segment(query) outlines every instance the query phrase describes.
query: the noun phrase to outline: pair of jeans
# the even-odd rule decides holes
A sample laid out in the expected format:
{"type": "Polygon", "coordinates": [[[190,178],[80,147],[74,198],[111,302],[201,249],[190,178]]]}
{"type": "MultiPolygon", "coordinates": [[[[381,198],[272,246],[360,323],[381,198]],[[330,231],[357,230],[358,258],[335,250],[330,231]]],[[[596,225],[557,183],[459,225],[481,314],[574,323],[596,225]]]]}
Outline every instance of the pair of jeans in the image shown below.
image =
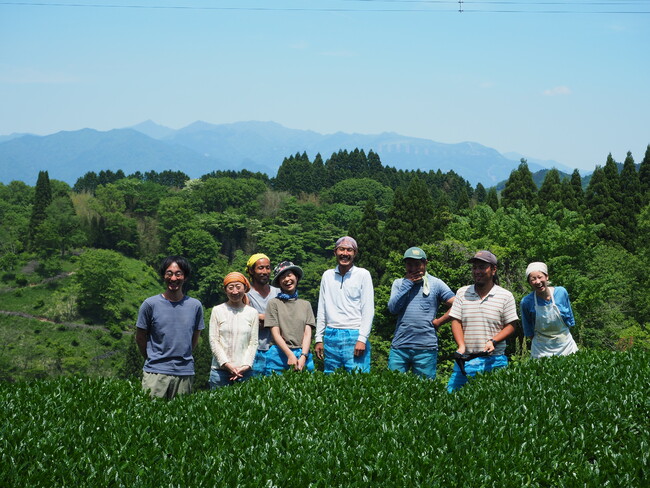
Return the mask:
{"type": "MultiPolygon", "coordinates": [[[[280,373],[292,368],[288,363],[288,359],[284,352],[276,345],[272,345],[269,349],[266,355],[266,370],[269,375],[275,372],[280,373]]],[[[310,352],[305,363],[304,370],[311,372],[315,370],[312,353],[310,352]]],[[[291,351],[298,360],[302,353],[302,348],[296,348],[291,350],[291,351]]]]}
{"type": "Polygon", "coordinates": [[[209,382],[210,389],[214,389],[220,387],[228,386],[233,384],[237,382],[242,382],[249,379],[252,375],[252,371],[250,369],[245,372],[242,378],[240,378],[234,381],[229,379],[232,375],[230,371],[219,369],[211,369],[210,373],[209,382]]]}
{"type": "Polygon", "coordinates": [[[324,373],[331,373],[340,368],[344,368],[349,372],[355,371],[366,372],[370,372],[371,347],[369,342],[366,343],[366,348],[363,354],[359,356],[354,356],[354,349],[358,339],[359,333],[359,329],[342,329],[326,327],[323,340],[324,354],[324,373]]]}
{"type": "Polygon", "coordinates": [[[507,356],[502,355],[478,357],[466,362],[464,366],[467,376],[463,375],[457,363],[455,365],[447,386],[447,391],[451,393],[463,387],[467,382],[469,377],[472,377],[479,373],[483,373],[506,367],[508,363],[507,356]]]}
{"type": "Polygon", "coordinates": [[[431,379],[435,379],[436,375],[437,359],[437,349],[423,349],[401,348],[391,348],[388,360],[388,368],[395,371],[406,372],[411,371],[417,375],[431,379]]]}
{"type": "Polygon", "coordinates": [[[253,376],[266,376],[270,374],[270,371],[267,371],[267,357],[268,350],[257,350],[255,356],[254,361],[252,367],[252,372],[253,376]]]}

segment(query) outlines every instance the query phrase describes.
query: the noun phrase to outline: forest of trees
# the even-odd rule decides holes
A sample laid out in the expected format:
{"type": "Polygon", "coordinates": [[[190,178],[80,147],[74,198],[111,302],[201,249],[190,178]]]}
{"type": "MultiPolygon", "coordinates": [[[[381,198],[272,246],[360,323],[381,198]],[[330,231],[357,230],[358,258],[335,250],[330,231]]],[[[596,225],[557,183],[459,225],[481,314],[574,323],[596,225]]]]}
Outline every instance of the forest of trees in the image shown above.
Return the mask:
{"type": "Polygon", "coordinates": [[[127,295],[136,304],[144,298],[141,290],[129,290],[130,277],[122,272],[121,259],[134,258],[154,267],[165,254],[185,254],[195,269],[189,293],[209,308],[226,299],[220,287],[225,274],[233,270],[243,271],[249,254],[264,251],[275,263],[288,258],[306,271],[298,291],[316,307],[319,281],[324,270],[334,265],[332,246],[337,238],[348,233],[359,241],[358,264],[370,270],[375,284],[376,312],[373,338],[382,346],[390,340],[395,321],[386,308],[392,280],[402,275],[401,255],[409,246],[421,246],[430,257],[429,270],[455,290],[471,281],[466,259],[479,249],[490,249],[499,257],[501,285],[511,290],[519,301],[529,290],[523,273],[529,261],[546,261],[552,281],[569,289],[577,321],[575,335],[580,347],[606,348],[649,347],[650,301],[650,144],[640,164],[636,164],[630,152],[621,165],[608,155],[603,166],[597,166],[585,189],[578,171],[563,179],[557,170],[548,171],[539,189],[524,159],[511,174],[502,191],[479,184],[474,188],[456,173],[397,170],[383,165],[376,153],[359,150],[334,152],[325,162],[319,153],[312,161],[305,153],[285,158],[275,177],[245,171],[216,171],[193,181],[180,171],[149,172],[126,175],[121,171],[88,172],[73,185],[51,179],[42,171],[34,188],[18,181],[0,185],[0,270],[4,283],[19,283],[23,266],[32,262],[43,279],[57,275],[70,261],[78,267],[74,282],[64,291],[71,306],[65,319],[99,323],[125,330],[133,326],[138,305],[123,306],[120,302],[127,295]]]}

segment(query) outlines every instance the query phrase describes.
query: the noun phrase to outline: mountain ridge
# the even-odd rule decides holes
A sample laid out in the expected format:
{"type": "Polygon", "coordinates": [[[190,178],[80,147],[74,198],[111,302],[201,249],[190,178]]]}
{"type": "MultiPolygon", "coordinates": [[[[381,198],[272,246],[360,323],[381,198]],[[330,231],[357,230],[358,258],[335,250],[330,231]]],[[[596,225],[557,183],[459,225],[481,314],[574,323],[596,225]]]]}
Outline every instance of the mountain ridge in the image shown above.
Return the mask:
{"type": "MultiPolygon", "coordinates": [[[[2,183],[18,180],[34,185],[39,170],[48,170],[50,177],[72,184],[88,171],[123,170],[126,174],[149,171],[179,170],[195,178],[216,170],[246,170],[275,175],[284,158],[304,151],[312,160],[319,152],[325,161],[337,151],[360,149],[376,152],[384,165],[406,170],[440,171],[444,172],[453,171],[474,185],[480,182],[488,188],[507,178],[520,162],[508,158],[494,149],[471,141],[450,144],[388,132],[377,134],[363,134],[339,132],[322,134],[313,131],[287,128],[276,122],[245,121],[228,124],[213,124],[199,120],[176,130],[148,120],[134,126],[103,131],[87,128],[74,131],[62,131],[43,136],[28,134],[22,135],[0,136],[0,170],[2,183]]],[[[532,172],[549,168],[529,159],[529,167],[532,172]]]]}

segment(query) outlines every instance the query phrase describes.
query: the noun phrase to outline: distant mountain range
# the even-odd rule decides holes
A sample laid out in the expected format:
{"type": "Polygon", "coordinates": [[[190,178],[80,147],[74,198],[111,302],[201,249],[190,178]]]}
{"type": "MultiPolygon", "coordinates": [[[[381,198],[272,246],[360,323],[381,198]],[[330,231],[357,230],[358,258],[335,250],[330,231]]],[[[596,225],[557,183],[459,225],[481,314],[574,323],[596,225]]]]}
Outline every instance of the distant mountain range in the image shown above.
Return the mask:
{"type": "MultiPolygon", "coordinates": [[[[60,132],[45,136],[14,134],[0,137],[0,181],[4,184],[16,179],[34,186],[39,170],[48,170],[50,178],[64,181],[72,185],[88,171],[121,170],[126,174],[149,171],[180,170],[194,179],[216,170],[247,170],[266,173],[273,178],[284,158],[294,154],[306,152],[311,161],[319,152],[325,161],[334,153],[342,149],[352,150],[356,148],[376,151],[384,165],[403,169],[440,170],[444,173],[452,170],[474,185],[480,182],[487,187],[493,186],[507,178],[523,156],[515,153],[502,154],[493,149],[474,142],[447,144],[390,133],[372,135],[337,133],[324,135],[311,131],[290,129],[273,122],[242,122],[217,125],[199,121],[178,130],[167,128],[149,120],[132,127],[101,132],[93,129],[60,132]]],[[[553,161],[542,161],[527,157],[529,168],[533,172],[554,167],[570,174],[572,169],[553,161]]]]}

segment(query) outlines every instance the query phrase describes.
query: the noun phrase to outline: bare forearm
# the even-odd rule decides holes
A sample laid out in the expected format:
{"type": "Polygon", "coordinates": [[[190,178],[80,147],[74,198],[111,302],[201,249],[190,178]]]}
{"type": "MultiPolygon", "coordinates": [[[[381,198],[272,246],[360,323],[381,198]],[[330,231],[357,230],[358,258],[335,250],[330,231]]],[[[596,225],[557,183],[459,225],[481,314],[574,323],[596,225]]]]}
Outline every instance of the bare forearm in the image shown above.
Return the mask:
{"type": "Polygon", "coordinates": [[[143,358],[147,359],[147,352],[146,348],[148,339],[148,332],[142,329],[138,328],[136,331],[135,340],[139,351],[143,358]]]}
{"type": "Polygon", "coordinates": [[[453,336],[456,343],[459,349],[463,349],[464,351],[465,346],[464,337],[464,333],[462,327],[462,322],[456,319],[452,318],[451,321],[452,322],[451,327],[453,336]]]}

